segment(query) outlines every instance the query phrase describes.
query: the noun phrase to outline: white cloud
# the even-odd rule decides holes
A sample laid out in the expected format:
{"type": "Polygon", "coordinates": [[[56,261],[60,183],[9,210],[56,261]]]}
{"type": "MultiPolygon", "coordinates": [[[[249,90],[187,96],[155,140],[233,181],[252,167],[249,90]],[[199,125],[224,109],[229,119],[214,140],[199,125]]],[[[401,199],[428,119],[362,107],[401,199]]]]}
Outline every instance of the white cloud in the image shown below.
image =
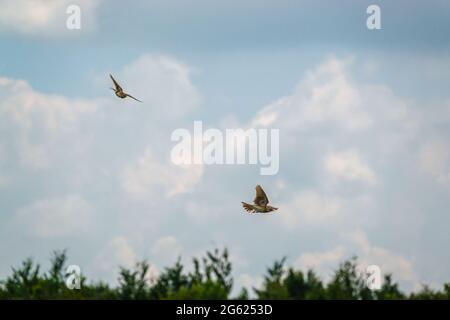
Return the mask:
{"type": "Polygon", "coordinates": [[[49,153],[57,147],[57,142],[63,141],[69,135],[77,132],[80,116],[96,111],[96,105],[94,101],[90,101],[78,99],[69,99],[63,96],[42,94],[32,89],[30,85],[24,81],[0,77],[0,112],[1,118],[0,122],[3,128],[6,128],[8,133],[0,138],[6,146],[12,149],[19,159],[19,163],[26,167],[35,168],[44,168],[50,165],[49,153]]]}
{"type": "Polygon", "coordinates": [[[4,142],[3,144],[1,140],[0,142],[0,189],[9,185],[10,181],[9,182],[9,178],[6,174],[2,169],[3,163],[4,163],[6,158],[6,154],[4,146],[4,142]]]}
{"type": "Polygon", "coordinates": [[[308,143],[315,143],[315,149],[326,148],[320,152],[329,152],[337,147],[342,147],[346,149],[358,149],[371,147],[370,151],[377,151],[376,155],[398,152],[403,147],[412,141],[417,131],[418,116],[412,110],[410,101],[398,97],[385,85],[374,85],[354,81],[351,76],[352,59],[343,60],[332,57],[327,59],[317,67],[307,72],[294,90],[291,95],[282,97],[260,110],[250,122],[251,126],[258,127],[280,128],[280,140],[285,147],[298,153],[298,148],[308,143]]]}
{"type": "Polygon", "coordinates": [[[66,27],[66,20],[69,15],[66,12],[68,5],[76,4],[81,8],[82,29],[89,29],[93,27],[95,23],[95,12],[100,0],[77,0],[75,4],[72,0],[16,0],[12,1],[8,0],[0,0],[0,6],[2,10],[0,12],[0,32],[2,29],[13,30],[25,34],[39,35],[60,34],[67,34],[68,30],[66,27]]]}
{"type": "Polygon", "coordinates": [[[17,224],[25,226],[30,233],[36,236],[44,238],[59,237],[73,235],[79,235],[83,233],[89,228],[92,221],[93,210],[88,202],[78,195],[68,195],[61,198],[55,198],[39,200],[32,204],[18,210],[16,217],[17,224]]]}
{"type": "Polygon", "coordinates": [[[305,270],[311,268],[317,271],[323,277],[325,281],[329,281],[333,272],[340,263],[354,255],[358,256],[358,268],[361,272],[365,272],[366,267],[370,265],[377,265],[380,267],[382,274],[393,274],[394,280],[399,281],[410,289],[416,288],[419,284],[419,280],[411,262],[403,256],[395,253],[385,248],[370,244],[365,233],[359,230],[342,236],[340,240],[340,244],[330,250],[321,252],[309,252],[303,254],[295,260],[294,266],[305,270]]]}
{"type": "MultiPolygon", "coordinates": [[[[139,258],[133,246],[128,238],[124,236],[114,236],[94,258],[91,263],[88,264],[86,268],[82,268],[83,273],[87,275],[88,278],[106,281],[111,284],[117,285],[118,276],[120,268],[133,269],[138,261],[142,261],[142,257],[139,258]]],[[[150,263],[146,280],[150,283],[154,281],[159,275],[159,269],[154,265],[150,263]]]]}
{"type": "Polygon", "coordinates": [[[358,180],[368,184],[374,184],[376,181],[375,173],[373,171],[367,164],[363,162],[358,152],[354,150],[345,151],[332,153],[327,156],[324,161],[325,170],[330,174],[338,178],[350,181],[358,180]]]}
{"type": "Polygon", "coordinates": [[[192,83],[190,78],[191,70],[188,66],[173,58],[166,56],[145,54],[125,67],[123,73],[123,82],[132,94],[144,101],[144,106],[153,112],[158,114],[159,118],[163,116],[170,120],[187,114],[197,107],[201,101],[201,97],[198,91],[192,83]]]}
{"type": "Polygon", "coordinates": [[[374,264],[380,266],[382,273],[386,274],[391,272],[397,280],[407,282],[413,287],[419,285],[418,277],[414,269],[412,264],[409,260],[402,256],[394,253],[388,249],[378,246],[370,244],[365,233],[359,230],[348,236],[350,242],[354,244],[356,253],[360,258],[360,264],[364,270],[368,265],[372,265],[374,264]]]}
{"type": "Polygon", "coordinates": [[[303,254],[295,261],[294,265],[303,268],[312,268],[314,269],[323,268],[324,265],[335,268],[339,262],[346,258],[345,251],[343,246],[339,246],[329,251],[321,252],[311,252],[303,254]]]}
{"type": "Polygon", "coordinates": [[[119,265],[126,267],[131,267],[136,261],[136,254],[133,249],[130,245],[125,237],[118,236],[112,239],[110,246],[113,250],[112,251],[114,252],[112,256],[113,260],[117,261],[119,265]]]}
{"type": "Polygon", "coordinates": [[[122,187],[132,198],[137,200],[154,199],[162,197],[170,198],[176,195],[192,191],[192,189],[200,180],[203,174],[203,167],[200,165],[173,165],[168,158],[166,162],[158,160],[156,155],[148,148],[145,152],[143,156],[138,159],[135,164],[127,166],[123,171],[120,178],[122,187]]]}
{"type": "Polygon", "coordinates": [[[230,207],[221,203],[214,203],[201,200],[195,201],[189,201],[184,205],[186,213],[190,220],[196,223],[206,225],[218,219],[229,211],[230,207]]]}
{"type": "Polygon", "coordinates": [[[166,236],[161,238],[156,241],[152,247],[151,251],[153,255],[157,257],[158,259],[164,263],[171,263],[181,255],[184,249],[175,236],[166,236]]]}
{"type": "Polygon", "coordinates": [[[279,212],[277,222],[283,228],[289,230],[307,230],[313,228],[332,231],[336,229],[343,230],[352,230],[352,228],[361,226],[366,224],[370,217],[370,213],[374,206],[374,201],[372,195],[364,193],[360,195],[351,194],[349,195],[341,195],[333,188],[338,188],[333,186],[331,191],[325,187],[319,188],[312,188],[301,191],[295,191],[290,194],[287,201],[279,203],[279,212]]]}
{"type": "Polygon", "coordinates": [[[9,180],[6,176],[0,175],[0,188],[4,188],[5,187],[9,184],[9,180]]]}
{"type": "Polygon", "coordinates": [[[127,238],[123,236],[115,236],[105,246],[95,257],[91,265],[86,271],[90,272],[94,275],[111,282],[115,281],[120,267],[129,268],[133,268],[138,260],[137,254],[127,238]]]}
{"type": "Polygon", "coordinates": [[[272,104],[262,109],[251,123],[255,126],[269,126],[293,129],[299,130],[313,126],[326,124],[350,130],[365,128],[371,126],[372,120],[369,114],[364,108],[362,94],[346,75],[345,68],[348,62],[332,57],[316,69],[309,72],[299,84],[291,96],[281,98],[272,104]]]}
{"type": "Polygon", "coordinates": [[[446,184],[450,183],[450,145],[447,141],[435,141],[429,142],[422,146],[419,152],[419,163],[422,170],[436,179],[437,182],[441,183],[446,184]]]}
{"type": "Polygon", "coordinates": [[[256,298],[256,294],[255,294],[253,289],[256,288],[256,289],[261,288],[263,284],[263,280],[262,276],[249,274],[250,273],[244,273],[240,275],[239,275],[236,280],[237,280],[232,294],[236,295],[240,293],[240,288],[245,287],[248,291],[249,297],[253,299],[256,298]]]}
{"type": "Polygon", "coordinates": [[[330,195],[325,195],[313,190],[309,190],[296,193],[287,203],[279,204],[282,211],[280,218],[284,226],[288,228],[294,228],[300,226],[324,226],[336,220],[343,206],[342,200],[338,197],[330,195]]]}

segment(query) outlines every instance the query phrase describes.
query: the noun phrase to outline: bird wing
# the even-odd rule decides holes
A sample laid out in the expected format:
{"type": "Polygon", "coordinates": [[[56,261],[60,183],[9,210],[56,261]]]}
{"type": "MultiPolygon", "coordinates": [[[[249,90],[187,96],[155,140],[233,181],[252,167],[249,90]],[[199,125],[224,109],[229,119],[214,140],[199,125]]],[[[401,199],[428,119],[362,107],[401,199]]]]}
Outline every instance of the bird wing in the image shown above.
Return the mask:
{"type": "Polygon", "coordinates": [[[117,91],[123,91],[122,87],[121,87],[113,77],[110,73],[110,78],[111,78],[114,84],[117,91]]]}
{"type": "Polygon", "coordinates": [[[256,191],[256,195],[254,200],[253,200],[256,205],[265,206],[269,203],[269,201],[264,191],[260,185],[257,185],[255,189],[256,191]]]}
{"type": "Polygon", "coordinates": [[[126,96],[131,98],[139,102],[143,102],[142,101],[126,93],[126,96]]]}

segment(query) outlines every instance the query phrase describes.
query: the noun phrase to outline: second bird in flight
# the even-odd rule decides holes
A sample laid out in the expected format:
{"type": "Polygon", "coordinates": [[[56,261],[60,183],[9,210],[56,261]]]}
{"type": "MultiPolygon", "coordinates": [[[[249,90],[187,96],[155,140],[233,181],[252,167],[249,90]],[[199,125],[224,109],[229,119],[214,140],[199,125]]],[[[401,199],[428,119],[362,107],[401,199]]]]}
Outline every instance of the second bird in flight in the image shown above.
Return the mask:
{"type": "Polygon", "coordinates": [[[122,88],[113,77],[110,73],[110,77],[114,84],[115,88],[111,88],[114,92],[115,90],[115,95],[120,98],[125,99],[123,98],[129,97],[137,101],[142,102],[136,98],[124,92],[122,88]]]}

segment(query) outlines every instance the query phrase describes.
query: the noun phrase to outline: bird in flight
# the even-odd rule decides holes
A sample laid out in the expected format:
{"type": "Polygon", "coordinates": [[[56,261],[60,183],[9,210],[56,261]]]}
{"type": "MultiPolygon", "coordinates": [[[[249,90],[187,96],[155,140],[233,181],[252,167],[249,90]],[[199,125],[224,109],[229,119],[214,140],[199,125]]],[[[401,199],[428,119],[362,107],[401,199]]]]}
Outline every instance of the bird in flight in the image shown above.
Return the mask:
{"type": "Polygon", "coordinates": [[[245,202],[242,202],[243,207],[247,212],[252,213],[266,213],[277,210],[279,209],[268,205],[269,201],[264,191],[260,185],[257,185],[255,189],[256,191],[256,195],[254,201],[253,199],[254,204],[249,204],[245,202]]]}
{"type": "Polygon", "coordinates": [[[114,92],[115,90],[115,95],[120,98],[125,99],[123,98],[129,97],[137,101],[142,102],[134,97],[124,92],[122,88],[113,77],[110,73],[110,77],[114,84],[115,88],[111,88],[114,92]]]}

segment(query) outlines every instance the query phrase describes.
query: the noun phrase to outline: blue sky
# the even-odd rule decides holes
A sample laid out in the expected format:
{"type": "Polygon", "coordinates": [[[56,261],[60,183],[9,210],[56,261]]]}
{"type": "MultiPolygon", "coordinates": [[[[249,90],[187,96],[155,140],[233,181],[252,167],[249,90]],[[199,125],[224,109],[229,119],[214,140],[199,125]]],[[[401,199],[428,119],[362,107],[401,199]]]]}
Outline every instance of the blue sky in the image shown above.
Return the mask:
{"type": "Polygon", "coordinates": [[[130,266],[138,259],[147,258],[156,272],[182,255],[186,260],[216,246],[228,246],[233,256],[237,286],[257,286],[268,263],[287,254],[289,264],[304,269],[312,265],[326,278],[339,262],[357,253],[362,265],[379,264],[383,272],[392,272],[405,290],[415,290],[422,282],[437,286],[449,280],[450,256],[448,252],[450,213],[450,97],[448,91],[450,83],[450,5],[444,1],[224,1],[136,1],[124,10],[120,1],[35,1],[0,1],[0,276],[4,276],[27,255],[45,263],[52,249],[68,248],[71,263],[78,264],[88,276],[114,282],[119,265],[130,266]],[[206,166],[176,167],[170,162],[171,132],[179,127],[192,130],[193,120],[202,120],[206,128],[280,128],[280,172],[274,176],[260,176],[257,166],[206,166]],[[279,212],[270,216],[247,216],[239,202],[252,199],[254,185],[261,183],[279,212]],[[131,100],[118,101],[111,93],[108,73],[113,73],[128,90],[145,102],[140,105],[131,100]],[[79,4],[82,15],[82,30],[67,30],[65,24],[67,5],[79,4]],[[380,5],[382,29],[371,31],[366,28],[366,9],[371,3],[380,5]]]}

